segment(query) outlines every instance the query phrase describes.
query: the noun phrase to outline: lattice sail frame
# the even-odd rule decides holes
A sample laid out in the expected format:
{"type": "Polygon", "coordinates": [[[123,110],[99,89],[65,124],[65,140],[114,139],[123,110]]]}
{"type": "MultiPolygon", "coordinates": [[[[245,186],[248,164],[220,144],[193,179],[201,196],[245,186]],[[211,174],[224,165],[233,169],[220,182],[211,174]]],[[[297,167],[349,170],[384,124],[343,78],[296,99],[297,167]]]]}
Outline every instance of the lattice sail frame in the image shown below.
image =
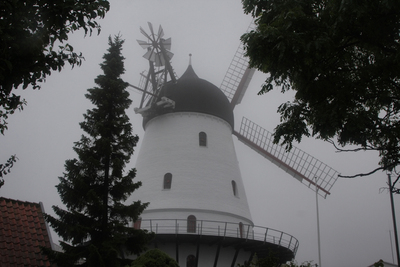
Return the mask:
{"type": "MultiPolygon", "coordinates": [[[[249,62],[248,58],[244,56],[245,51],[244,46],[241,41],[240,44],[235,54],[227,71],[221,84],[220,88],[225,94],[231,103],[233,107],[240,103],[246,91],[254,73],[255,73],[255,69],[249,67],[249,62]]],[[[248,32],[254,29],[256,25],[252,21],[250,25],[247,30],[248,32]]]]}
{"type": "Polygon", "coordinates": [[[154,90],[153,87],[153,83],[148,80],[150,80],[150,76],[149,72],[145,70],[145,71],[141,72],[139,82],[137,87],[133,86],[131,86],[143,92],[140,107],[141,108],[145,106],[149,105],[152,99],[157,99],[158,88],[159,89],[165,83],[164,78],[165,80],[165,76],[164,72],[160,71],[154,72],[154,75],[155,79],[154,79],[156,86],[154,90]]]}
{"type": "Polygon", "coordinates": [[[273,134],[255,123],[244,117],[243,117],[239,133],[234,131],[234,135],[238,137],[238,139],[265,157],[308,187],[314,191],[317,190],[319,195],[325,198],[330,194],[330,190],[338,178],[338,172],[309,154],[294,146],[291,151],[287,152],[284,147],[273,143],[273,134]]]}

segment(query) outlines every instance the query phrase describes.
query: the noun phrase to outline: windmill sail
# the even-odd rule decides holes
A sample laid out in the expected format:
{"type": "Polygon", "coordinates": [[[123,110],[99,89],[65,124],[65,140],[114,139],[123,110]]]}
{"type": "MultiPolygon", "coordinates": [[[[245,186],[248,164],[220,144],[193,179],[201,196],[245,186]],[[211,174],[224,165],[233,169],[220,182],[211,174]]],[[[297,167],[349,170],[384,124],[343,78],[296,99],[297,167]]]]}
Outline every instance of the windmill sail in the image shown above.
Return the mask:
{"type": "MultiPolygon", "coordinates": [[[[241,42],[234,56],[221,84],[220,88],[225,94],[231,103],[233,107],[240,103],[246,91],[254,73],[256,69],[249,68],[249,62],[248,58],[244,56],[244,47],[241,42]]],[[[248,28],[247,32],[248,31],[252,30],[256,25],[252,22],[248,28]]]]}
{"type": "Polygon", "coordinates": [[[336,181],[338,177],[338,172],[312,156],[305,152],[295,147],[293,147],[291,151],[287,152],[284,147],[273,143],[273,137],[271,133],[248,119],[244,117],[239,132],[234,131],[234,135],[238,137],[238,139],[265,157],[298,180],[314,191],[318,190],[318,194],[325,198],[336,181]]]}

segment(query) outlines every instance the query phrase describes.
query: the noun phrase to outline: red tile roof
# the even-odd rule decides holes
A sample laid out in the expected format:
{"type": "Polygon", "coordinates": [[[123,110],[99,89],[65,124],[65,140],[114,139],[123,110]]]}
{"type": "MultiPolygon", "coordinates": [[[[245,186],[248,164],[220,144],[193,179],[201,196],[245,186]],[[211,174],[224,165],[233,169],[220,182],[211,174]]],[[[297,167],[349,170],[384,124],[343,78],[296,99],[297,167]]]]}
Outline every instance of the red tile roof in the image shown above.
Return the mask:
{"type": "Polygon", "coordinates": [[[34,267],[38,266],[52,266],[45,256],[41,252],[40,247],[46,247],[51,248],[51,242],[50,238],[43,215],[44,211],[40,203],[32,203],[0,197],[0,266],[30,266],[34,267]]]}

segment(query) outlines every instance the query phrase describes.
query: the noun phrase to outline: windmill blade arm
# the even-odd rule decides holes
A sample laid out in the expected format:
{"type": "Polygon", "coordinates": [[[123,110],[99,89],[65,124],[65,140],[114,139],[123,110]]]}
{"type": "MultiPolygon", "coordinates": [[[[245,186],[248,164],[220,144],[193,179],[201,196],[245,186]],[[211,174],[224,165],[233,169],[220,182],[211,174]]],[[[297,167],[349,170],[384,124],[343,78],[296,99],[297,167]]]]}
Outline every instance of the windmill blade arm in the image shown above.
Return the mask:
{"type": "Polygon", "coordinates": [[[129,86],[137,90],[147,94],[151,96],[156,97],[156,95],[141,88],[128,83],[128,87],[129,86]]]}
{"type": "Polygon", "coordinates": [[[149,30],[150,28],[151,35],[154,41],[156,39],[155,36],[155,35],[152,23],[150,22],[148,22],[149,30]]]}
{"type": "Polygon", "coordinates": [[[310,185],[317,186],[319,190],[322,190],[325,194],[329,194],[331,193],[326,190],[317,184],[313,181],[309,179],[299,172],[291,167],[287,164],[281,160],[271,154],[259,146],[242,135],[241,136],[238,132],[234,131],[233,133],[239,140],[269,160],[280,168],[284,170],[292,176],[298,180],[303,183],[303,179],[307,181],[310,185]]]}
{"type": "Polygon", "coordinates": [[[244,75],[249,68],[247,67],[249,66],[248,59],[244,57],[244,53],[243,44],[241,43],[238,48],[225,75],[221,84],[220,88],[231,102],[232,104],[232,99],[234,98],[235,94],[238,89],[240,84],[243,79],[244,75]]]}
{"type": "Polygon", "coordinates": [[[147,42],[148,41],[137,40],[138,44],[144,49],[146,49],[151,46],[151,43],[147,42]]]}
{"type": "MultiPolygon", "coordinates": [[[[240,103],[255,71],[255,69],[249,68],[249,62],[248,58],[244,54],[245,52],[243,43],[241,41],[238,47],[229,67],[227,71],[221,84],[220,88],[225,94],[231,103],[233,107],[240,103]]],[[[249,27],[248,26],[247,32],[254,29],[255,25],[252,21],[249,27]]]]}
{"type": "Polygon", "coordinates": [[[171,38],[167,38],[169,39],[162,39],[161,41],[164,48],[169,51],[170,49],[171,51],[171,38]]]}
{"type": "Polygon", "coordinates": [[[268,159],[282,169],[307,186],[314,191],[318,191],[318,194],[325,198],[331,193],[329,191],[338,178],[338,172],[305,152],[295,147],[291,151],[287,152],[282,146],[274,144],[272,134],[258,125],[245,118],[243,118],[241,127],[239,132],[234,132],[234,135],[238,137],[239,140],[268,159]]]}
{"type": "Polygon", "coordinates": [[[150,40],[151,38],[144,30],[141,26],[140,29],[140,31],[144,36],[150,40]]]}
{"type": "Polygon", "coordinates": [[[162,27],[160,24],[159,27],[158,34],[157,35],[161,38],[164,36],[164,32],[162,27]]]}
{"type": "Polygon", "coordinates": [[[247,68],[244,73],[242,78],[235,92],[231,101],[232,108],[233,108],[238,104],[240,104],[245,93],[254,74],[256,70],[253,68],[247,68]]]}

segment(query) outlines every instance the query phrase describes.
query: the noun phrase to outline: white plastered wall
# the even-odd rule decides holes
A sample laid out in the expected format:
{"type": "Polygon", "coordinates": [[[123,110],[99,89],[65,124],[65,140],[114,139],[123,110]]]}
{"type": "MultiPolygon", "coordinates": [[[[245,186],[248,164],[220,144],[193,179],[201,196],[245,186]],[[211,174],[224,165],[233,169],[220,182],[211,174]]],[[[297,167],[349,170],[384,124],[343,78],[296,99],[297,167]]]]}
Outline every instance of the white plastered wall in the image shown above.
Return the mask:
{"type": "Polygon", "coordinates": [[[228,123],[214,116],[197,113],[183,112],[179,113],[171,113],[156,117],[147,123],[137,162],[137,180],[142,181],[142,185],[132,196],[131,200],[139,199],[143,202],[151,203],[142,215],[142,219],[184,219],[187,214],[192,214],[199,220],[213,220],[233,222],[242,222],[246,224],[252,224],[251,217],[232,139],[232,129],[228,123]],[[172,174],[172,180],[171,189],[163,189],[163,177],[168,172],[172,174]],[[207,136],[207,147],[199,147],[199,132],[205,132],[207,136]],[[237,189],[237,196],[233,195],[232,180],[236,181],[237,189]]]}

